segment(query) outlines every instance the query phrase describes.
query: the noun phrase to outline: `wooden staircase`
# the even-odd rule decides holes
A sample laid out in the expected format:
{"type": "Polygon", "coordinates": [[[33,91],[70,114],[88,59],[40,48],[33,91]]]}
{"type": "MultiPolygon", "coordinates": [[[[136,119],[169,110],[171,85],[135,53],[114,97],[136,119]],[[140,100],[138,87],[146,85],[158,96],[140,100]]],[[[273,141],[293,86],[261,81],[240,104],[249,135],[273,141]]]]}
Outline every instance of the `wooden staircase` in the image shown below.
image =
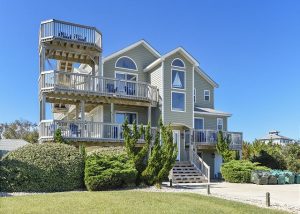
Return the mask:
{"type": "Polygon", "coordinates": [[[205,177],[199,169],[194,166],[191,162],[187,161],[179,161],[177,162],[176,162],[171,172],[172,182],[175,183],[206,183],[207,181],[206,177],[205,177]]]}

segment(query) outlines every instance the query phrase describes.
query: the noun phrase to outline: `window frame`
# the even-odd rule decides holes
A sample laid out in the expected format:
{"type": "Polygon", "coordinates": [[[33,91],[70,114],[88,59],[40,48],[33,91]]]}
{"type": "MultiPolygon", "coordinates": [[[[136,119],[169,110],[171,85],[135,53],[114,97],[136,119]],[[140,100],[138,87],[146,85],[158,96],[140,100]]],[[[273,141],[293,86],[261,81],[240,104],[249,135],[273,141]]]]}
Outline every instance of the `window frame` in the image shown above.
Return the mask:
{"type": "Polygon", "coordinates": [[[186,71],[184,70],[179,69],[175,68],[172,67],[171,70],[171,89],[174,90],[179,90],[183,91],[181,90],[186,90],[186,71]],[[178,72],[183,72],[184,74],[184,88],[179,88],[173,87],[173,70],[180,71],[178,72]]]}
{"type": "Polygon", "coordinates": [[[127,80],[127,74],[133,75],[136,76],[136,82],[138,82],[138,74],[136,73],[127,72],[115,70],[115,72],[114,76],[116,80],[118,78],[116,77],[117,73],[121,74],[125,74],[126,78],[125,81],[134,82],[133,80],[127,80]]]}
{"type": "Polygon", "coordinates": [[[116,124],[120,124],[116,122],[116,114],[120,113],[123,114],[129,113],[130,114],[135,114],[136,116],[136,123],[138,126],[138,112],[125,111],[121,111],[117,110],[116,112],[115,110],[114,117],[115,117],[114,120],[116,124]]]}
{"type": "Polygon", "coordinates": [[[171,63],[171,67],[179,68],[184,69],[186,68],[185,64],[183,60],[179,58],[174,58],[176,59],[173,59],[171,63]],[[173,64],[175,60],[180,60],[183,64],[184,66],[183,67],[179,66],[177,66],[173,65],[173,64]]]}
{"type": "Polygon", "coordinates": [[[204,90],[204,97],[204,101],[210,102],[210,90],[204,90]],[[206,94],[205,93],[208,92],[208,100],[205,99],[206,98],[206,94]]]}
{"type": "Polygon", "coordinates": [[[217,131],[223,131],[224,131],[224,118],[217,118],[217,131]],[[219,121],[222,121],[222,129],[220,130],[219,127],[219,121]]]}
{"type": "Polygon", "coordinates": [[[196,100],[197,96],[196,98],[197,92],[196,88],[194,88],[193,93],[193,99],[195,104],[197,100],[197,98],[196,100]]]}
{"type": "Polygon", "coordinates": [[[131,57],[127,56],[122,56],[118,58],[115,62],[115,68],[124,69],[134,71],[138,71],[138,67],[136,63],[131,57]],[[131,60],[135,65],[136,69],[125,68],[123,67],[118,67],[117,65],[118,61],[122,58],[127,58],[131,60]]]}
{"type": "Polygon", "coordinates": [[[186,92],[178,91],[171,91],[171,111],[174,112],[186,112],[186,92]],[[173,109],[173,100],[172,96],[173,98],[173,93],[185,94],[184,95],[184,110],[179,110],[173,109]]]}
{"type": "Polygon", "coordinates": [[[194,117],[194,129],[197,130],[205,130],[205,126],[204,125],[205,125],[205,121],[204,117],[194,117]],[[195,126],[196,123],[195,122],[196,119],[202,119],[203,122],[203,129],[196,129],[195,126]]]}

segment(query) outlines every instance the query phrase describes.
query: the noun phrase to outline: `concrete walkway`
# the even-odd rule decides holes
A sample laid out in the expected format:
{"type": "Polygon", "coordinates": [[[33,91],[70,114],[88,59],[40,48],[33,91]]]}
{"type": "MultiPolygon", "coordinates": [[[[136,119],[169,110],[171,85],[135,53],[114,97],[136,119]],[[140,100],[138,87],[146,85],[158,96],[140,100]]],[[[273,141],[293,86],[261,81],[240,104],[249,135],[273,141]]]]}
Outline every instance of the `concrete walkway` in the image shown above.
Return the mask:
{"type": "MultiPolygon", "coordinates": [[[[245,184],[236,184],[230,183],[223,182],[219,183],[211,183],[210,191],[212,196],[220,197],[226,199],[239,201],[257,205],[264,207],[266,203],[266,192],[270,192],[271,203],[271,207],[276,208],[287,210],[296,213],[300,213],[300,184],[274,185],[267,185],[245,184]]],[[[192,192],[202,194],[207,194],[207,189],[206,185],[196,184],[175,184],[174,187],[175,191],[184,192],[192,192]]],[[[170,188],[165,186],[166,189],[172,189],[170,188]]]]}

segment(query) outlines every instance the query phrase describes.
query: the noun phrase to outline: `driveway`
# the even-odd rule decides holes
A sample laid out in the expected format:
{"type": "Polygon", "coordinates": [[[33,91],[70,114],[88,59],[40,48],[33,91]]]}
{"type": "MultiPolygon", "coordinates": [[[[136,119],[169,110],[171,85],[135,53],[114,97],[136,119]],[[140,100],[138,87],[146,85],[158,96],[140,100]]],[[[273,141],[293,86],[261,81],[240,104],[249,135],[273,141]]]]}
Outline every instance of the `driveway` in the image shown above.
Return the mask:
{"type": "MultiPolygon", "coordinates": [[[[274,185],[267,185],[245,184],[238,184],[223,182],[218,183],[211,183],[210,191],[212,196],[214,196],[237,201],[253,204],[264,207],[266,206],[266,192],[270,193],[271,208],[277,208],[286,210],[292,212],[296,213],[300,213],[300,184],[274,185]]],[[[186,192],[190,192],[202,194],[207,194],[207,185],[201,184],[174,184],[174,188],[170,188],[166,186],[163,187],[162,191],[186,192]]],[[[166,182],[165,185],[169,185],[166,182]]]]}

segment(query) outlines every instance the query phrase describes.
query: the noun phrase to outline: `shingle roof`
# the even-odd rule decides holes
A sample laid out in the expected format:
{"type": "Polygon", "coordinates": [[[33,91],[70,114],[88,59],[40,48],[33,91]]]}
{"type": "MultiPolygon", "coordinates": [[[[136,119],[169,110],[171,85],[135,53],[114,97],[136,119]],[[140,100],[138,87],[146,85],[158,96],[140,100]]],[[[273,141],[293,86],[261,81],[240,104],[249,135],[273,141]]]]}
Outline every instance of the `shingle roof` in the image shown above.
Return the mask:
{"type": "Polygon", "coordinates": [[[20,139],[0,139],[0,150],[11,151],[15,150],[19,148],[28,144],[28,142],[24,140],[20,139]]]}
{"type": "Polygon", "coordinates": [[[259,139],[260,140],[273,140],[278,139],[291,140],[292,142],[292,139],[281,135],[279,135],[279,131],[270,131],[269,134],[259,139]]]}
{"type": "Polygon", "coordinates": [[[231,115],[232,114],[220,111],[210,108],[204,108],[195,106],[194,109],[195,113],[202,114],[208,114],[213,115],[226,116],[230,117],[231,115]]]}

